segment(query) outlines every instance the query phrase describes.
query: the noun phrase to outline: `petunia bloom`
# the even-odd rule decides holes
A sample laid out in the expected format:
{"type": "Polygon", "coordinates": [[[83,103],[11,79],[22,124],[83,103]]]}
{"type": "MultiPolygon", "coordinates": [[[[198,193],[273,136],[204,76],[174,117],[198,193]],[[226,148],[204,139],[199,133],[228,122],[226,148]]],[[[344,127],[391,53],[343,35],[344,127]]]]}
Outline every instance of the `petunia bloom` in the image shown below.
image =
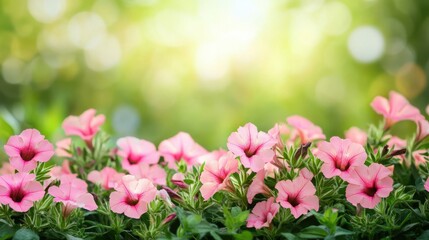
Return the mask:
{"type": "Polygon", "coordinates": [[[43,184],[43,185],[45,188],[49,186],[53,181],[58,180],[65,177],[72,178],[76,178],[77,176],[77,174],[73,174],[71,171],[70,166],[70,164],[68,160],[64,160],[61,166],[56,166],[52,168],[49,174],[50,176],[50,178],[44,181],[43,184]]]}
{"type": "Polygon", "coordinates": [[[111,210],[116,213],[122,213],[131,218],[139,219],[141,215],[147,212],[147,205],[156,198],[157,190],[150,180],[146,179],[138,179],[134,176],[130,175],[124,175],[121,182],[115,188],[116,191],[111,193],[109,202],[111,210]]]}
{"type": "Polygon", "coordinates": [[[0,203],[5,205],[9,205],[14,211],[19,212],[26,212],[33,206],[33,202],[37,201],[43,198],[45,192],[42,185],[39,182],[35,181],[35,175],[26,173],[18,173],[16,174],[9,174],[0,176],[0,203]]]}
{"type": "Polygon", "coordinates": [[[200,179],[202,186],[200,190],[202,196],[206,201],[211,197],[217,192],[221,190],[225,190],[228,189],[229,179],[230,175],[238,171],[238,162],[232,153],[228,152],[227,154],[223,156],[218,160],[210,160],[205,163],[204,169],[201,175],[200,179]]]}
{"type": "Polygon", "coordinates": [[[269,227],[272,221],[278,212],[280,207],[278,203],[274,203],[274,198],[272,197],[266,201],[258,202],[252,210],[251,214],[249,214],[247,221],[247,228],[249,228],[253,227],[256,229],[260,229],[264,227],[269,227]]]}
{"type": "Polygon", "coordinates": [[[345,136],[345,138],[351,140],[352,142],[360,144],[360,145],[365,146],[367,141],[367,136],[366,132],[356,127],[351,127],[350,129],[346,131],[345,136]]]}
{"type": "Polygon", "coordinates": [[[347,179],[348,185],[346,189],[346,197],[349,202],[356,206],[359,204],[363,207],[373,209],[381,200],[381,198],[385,198],[389,196],[390,193],[393,189],[393,179],[389,176],[393,173],[389,169],[380,164],[374,163],[369,166],[370,167],[364,166],[356,167],[350,174],[349,178],[347,179]]]}
{"type": "Polygon", "coordinates": [[[117,142],[119,149],[117,153],[122,160],[122,167],[129,171],[133,168],[138,168],[138,164],[157,164],[160,156],[156,149],[155,145],[149,141],[138,139],[134,137],[123,137],[125,138],[120,138],[117,142]]]}
{"type": "Polygon", "coordinates": [[[273,158],[275,154],[273,147],[276,145],[277,141],[267,134],[261,131],[259,133],[256,126],[251,123],[248,123],[242,127],[238,128],[237,132],[233,132],[228,138],[228,142],[227,144],[228,148],[236,157],[240,157],[240,161],[244,167],[249,168],[254,172],[258,172],[264,168],[265,163],[270,162],[273,158]]]}
{"type": "Polygon", "coordinates": [[[4,147],[6,153],[9,157],[10,163],[14,168],[20,172],[28,172],[36,168],[38,162],[47,162],[54,154],[54,150],[53,146],[49,141],[45,140],[43,135],[41,135],[39,131],[35,129],[26,129],[19,135],[11,136],[8,141],[4,147]]]}
{"type": "Polygon", "coordinates": [[[136,166],[132,167],[129,171],[130,174],[135,176],[138,178],[146,178],[150,180],[156,185],[166,185],[166,181],[167,175],[166,171],[157,164],[150,165],[142,163],[141,163],[136,166]]]}
{"type": "Polygon", "coordinates": [[[318,126],[317,126],[307,119],[301,116],[295,115],[288,118],[287,119],[288,124],[292,126],[293,130],[291,134],[291,140],[295,140],[299,137],[301,144],[305,144],[316,140],[323,140],[326,138],[322,131],[322,129],[318,126]]]}
{"type": "Polygon", "coordinates": [[[396,92],[391,91],[389,95],[389,99],[379,96],[375,97],[371,103],[371,107],[379,114],[383,115],[385,122],[385,129],[389,128],[396,123],[400,121],[407,120],[417,121],[423,118],[418,109],[410,104],[405,97],[396,92]]]}
{"type": "Polygon", "coordinates": [[[122,178],[125,174],[121,173],[118,173],[115,169],[108,167],[106,167],[99,171],[94,170],[89,173],[87,179],[91,182],[96,184],[100,184],[104,189],[109,190],[107,189],[112,189],[120,182],[122,178]]]}
{"type": "Polygon", "coordinates": [[[105,116],[101,114],[96,116],[96,109],[88,109],[79,116],[69,116],[63,121],[62,126],[67,136],[78,136],[86,142],[88,146],[92,146],[92,140],[105,120],[105,116]]]}
{"type": "Polygon", "coordinates": [[[254,197],[258,194],[263,194],[268,196],[271,194],[269,189],[268,186],[265,185],[264,180],[265,176],[265,172],[266,171],[262,170],[258,172],[257,173],[255,177],[249,187],[246,195],[249,204],[252,204],[254,197]]]}
{"type": "Polygon", "coordinates": [[[363,165],[367,157],[365,150],[362,145],[355,143],[348,139],[342,139],[338,137],[332,137],[329,142],[324,141],[318,144],[318,150],[314,155],[324,162],[321,169],[322,172],[326,178],[331,178],[335,176],[340,176],[343,180],[347,180],[348,176],[350,172],[354,167],[363,165]]]}
{"type": "Polygon", "coordinates": [[[59,202],[63,203],[63,213],[66,218],[74,208],[83,208],[90,211],[94,211],[98,208],[95,202],[94,198],[92,194],[88,193],[87,188],[86,182],[73,176],[62,176],[60,182],[60,186],[52,186],[48,189],[48,193],[54,197],[54,202],[59,202]]]}
{"type": "Polygon", "coordinates": [[[71,153],[70,152],[71,149],[70,148],[72,143],[72,139],[70,138],[67,138],[60,140],[56,142],[55,156],[56,155],[59,157],[72,157],[71,153]]]}
{"type": "Polygon", "coordinates": [[[190,167],[198,164],[198,158],[208,153],[205,149],[195,142],[189,134],[183,132],[179,132],[178,134],[172,137],[161,142],[159,146],[159,153],[163,156],[165,161],[168,163],[168,167],[173,169],[177,169],[176,163],[180,162],[181,160],[185,161],[189,168],[190,167]]]}
{"type": "Polygon", "coordinates": [[[278,195],[276,201],[284,208],[290,209],[291,212],[294,217],[297,218],[304,214],[307,214],[309,210],[315,209],[314,210],[318,211],[319,207],[319,198],[315,195],[316,191],[315,186],[311,183],[312,174],[308,171],[301,171],[299,176],[293,180],[284,180],[277,183],[275,187],[278,191],[278,195]]]}

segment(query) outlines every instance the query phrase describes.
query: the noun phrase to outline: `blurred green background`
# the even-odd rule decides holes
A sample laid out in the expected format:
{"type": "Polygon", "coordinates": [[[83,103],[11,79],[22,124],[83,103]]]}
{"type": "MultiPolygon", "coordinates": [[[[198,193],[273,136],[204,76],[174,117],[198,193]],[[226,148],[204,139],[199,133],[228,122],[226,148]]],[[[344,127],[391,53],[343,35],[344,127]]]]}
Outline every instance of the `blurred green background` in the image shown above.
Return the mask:
{"type": "Polygon", "coordinates": [[[381,121],[368,105],[375,95],[387,96],[388,90],[395,90],[403,94],[422,110],[429,103],[427,77],[429,70],[429,1],[383,0],[349,1],[307,0],[205,0],[193,1],[161,0],[87,0],[83,1],[51,0],[6,0],[0,2],[0,116],[0,140],[4,142],[8,132],[19,133],[23,128],[35,127],[53,141],[64,136],[60,126],[63,119],[70,114],[77,115],[89,108],[94,108],[108,117],[104,129],[116,137],[134,135],[157,143],[181,131],[187,131],[208,150],[224,146],[229,133],[250,120],[263,130],[268,130],[275,122],[284,121],[288,115],[300,114],[321,126],[327,136],[341,135],[351,126],[366,128],[368,123],[381,121]]]}

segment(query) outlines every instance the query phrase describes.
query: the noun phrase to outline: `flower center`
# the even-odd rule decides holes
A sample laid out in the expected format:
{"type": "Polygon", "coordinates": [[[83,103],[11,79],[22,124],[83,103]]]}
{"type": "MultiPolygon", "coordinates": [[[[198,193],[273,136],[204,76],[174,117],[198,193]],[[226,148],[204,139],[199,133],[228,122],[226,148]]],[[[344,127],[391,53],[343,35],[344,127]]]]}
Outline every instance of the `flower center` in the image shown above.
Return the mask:
{"type": "Polygon", "coordinates": [[[21,150],[20,153],[20,157],[25,161],[30,161],[35,157],[36,153],[33,149],[29,147],[29,148],[21,150]]]}
{"type": "Polygon", "coordinates": [[[346,163],[342,163],[342,161],[337,159],[335,159],[335,166],[336,168],[341,170],[342,171],[347,171],[350,167],[350,163],[348,160],[346,163]]]}
{"type": "Polygon", "coordinates": [[[14,202],[19,203],[22,201],[25,196],[25,195],[24,191],[20,188],[15,188],[17,189],[12,189],[10,193],[10,197],[14,202]]]}
{"type": "Polygon", "coordinates": [[[134,165],[139,163],[141,159],[141,157],[130,154],[128,157],[128,160],[131,165],[134,165]]]}
{"type": "Polygon", "coordinates": [[[378,189],[377,188],[376,186],[371,186],[373,187],[369,187],[365,188],[364,192],[369,196],[373,197],[376,193],[378,189]]]}
{"type": "Polygon", "coordinates": [[[138,204],[139,200],[134,198],[128,197],[127,197],[125,201],[127,205],[134,206],[138,204]]]}
{"type": "Polygon", "coordinates": [[[288,202],[294,207],[298,206],[300,204],[297,198],[298,197],[288,197],[288,202]]]}

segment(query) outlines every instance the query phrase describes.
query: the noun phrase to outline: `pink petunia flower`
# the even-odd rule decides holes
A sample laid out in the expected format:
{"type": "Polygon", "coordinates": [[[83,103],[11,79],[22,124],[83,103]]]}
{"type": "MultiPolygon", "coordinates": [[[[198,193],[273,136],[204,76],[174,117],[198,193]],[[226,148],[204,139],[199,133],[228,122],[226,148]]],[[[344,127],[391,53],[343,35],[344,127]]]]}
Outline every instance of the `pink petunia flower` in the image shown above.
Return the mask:
{"type": "Polygon", "coordinates": [[[56,142],[55,156],[56,155],[59,157],[72,157],[71,153],[70,152],[71,149],[70,148],[72,143],[72,139],[70,138],[67,138],[60,140],[56,142]]]}
{"type": "Polygon", "coordinates": [[[284,180],[277,183],[275,187],[278,191],[278,195],[276,201],[284,208],[288,208],[291,212],[294,217],[297,218],[304,214],[308,213],[308,211],[313,209],[318,211],[319,207],[319,198],[315,195],[316,191],[315,186],[311,183],[312,174],[308,171],[301,171],[300,175],[296,179],[292,180],[284,180]]]}
{"type": "Polygon", "coordinates": [[[159,185],[166,185],[166,181],[167,175],[166,171],[157,164],[150,165],[142,163],[141,163],[137,165],[139,166],[132,167],[129,171],[130,174],[135,176],[138,178],[146,178],[152,181],[154,184],[159,185]]]}
{"type": "Polygon", "coordinates": [[[130,175],[124,175],[121,182],[115,188],[116,191],[111,193],[109,202],[111,210],[116,213],[122,214],[123,213],[128,217],[138,219],[147,211],[147,204],[154,200],[157,194],[157,190],[150,180],[146,179],[138,179],[134,176],[130,175]]]}
{"type": "Polygon", "coordinates": [[[388,197],[390,193],[393,189],[393,179],[389,176],[393,173],[389,169],[380,164],[374,163],[369,166],[361,166],[357,167],[351,172],[347,181],[349,184],[346,189],[346,197],[349,202],[356,206],[359,204],[363,207],[372,209],[380,202],[382,198],[388,197]]]}
{"type": "Polygon", "coordinates": [[[59,202],[63,203],[63,213],[65,217],[69,216],[72,210],[76,208],[83,208],[90,211],[94,211],[98,208],[95,202],[94,198],[92,194],[88,193],[87,188],[86,182],[73,176],[68,175],[61,177],[60,186],[52,186],[48,189],[48,193],[54,197],[54,202],[59,202]]]}
{"type": "Polygon", "coordinates": [[[421,165],[426,164],[426,163],[428,160],[426,156],[424,154],[428,152],[425,150],[417,150],[412,153],[412,154],[414,161],[415,166],[417,167],[421,165]]]}
{"type": "Polygon", "coordinates": [[[366,132],[356,127],[351,127],[350,129],[346,131],[345,136],[345,138],[351,140],[352,142],[360,144],[360,145],[365,146],[367,141],[367,136],[366,132]]]}
{"type": "Polygon", "coordinates": [[[45,140],[43,135],[41,135],[39,131],[35,129],[26,129],[19,135],[11,136],[8,141],[4,148],[6,153],[9,157],[10,163],[14,168],[20,172],[28,172],[36,168],[38,162],[47,162],[54,154],[54,150],[53,146],[49,141],[45,140]]]}
{"type": "Polygon", "coordinates": [[[165,161],[168,163],[168,167],[173,169],[177,169],[176,163],[182,160],[186,162],[189,168],[190,167],[198,164],[198,158],[208,153],[205,149],[195,142],[189,134],[183,132],[179,132],[178,134],[172,137],[161,142],[159,146],[159,153],[163,156],[165,161]]]}
{"type": "Polygon", "coordinates": [[[96,116],[96,109],[88,109],[79,116],[69,116],[63,121],[62,126],[67,136],[78,136],[84,140],[88,146],[92,146],[92,140],[96,134],[99,130],[101,125],[105,122],[105,116],[101,114],[96,116]]]}
{"type": "Polygon", "coordinates": [[[296,140],[298,136],[302,144],[304,144],[317,140],[323,140],[326,138],[322,131],[321,127],[314,125],[311,121],[301,116],[295,115],[288,118],[287,119],[288,124],[292,126],[294,128],[291,134],[291,140],[295,141],[296,140]]]}
{"type": "Polygon", "coordinates": [[[100,184],[104,189],[109,190],[107,189],[112,189],[120,182],[122,178],[125,174],[123,173],[119,173],[114,169],[110,167],[106,167],[99,171],[94,170],[89,173],[88,177],[87,177],[89,181],[96,184],[100,184]]]}
{"type": "Polygon", "coordinates": [[[425,190],[429,192],[429,179],[428,177],[424,185],[425,190]]]}
{"type": "Polygon", "coordinates": [[[122,159],[122,167],[126,170],[130,171],[133,168],[138,168],[138,164],[144,163],[145,164],[154,164],[158,163],[160,155],[156,150],[156,148],[154,144],[148,141],[135,138],[136,137],[123,137],[125,138],[120,138],[117,142],[119,149],[117,153],[122,159]]]}
{"type": "Polygon", "coordinates": [[[273,148],[277,142],[269,135],[261,131],[259,133],[256,126],[251,123],[248,123],[244,126],[238,128],[237,132],[233,132],[228,138],[228,142],[227,144],[228,148],[236,157],[240,157],[240,160],[244,167],[249,168],[254,172],[258,172],[264,168],[265,163],[270,162],[273,158],[275,154],[273,148]]]}
{"type": "Polygon", "coordinates": [[[37,201],[43,198],[45,192],[42,186],[39,182],[35,181],[36,176],[34,174],[22,173],[18,173],[14,174],[8,174],[0,176],[0,203],[5,205],[9,205],[14,211],[19,212],[26,212],[33,206],[33,202],[37,201]]]}
{"type": "Polygon", "coordinates": [[[396,123],[400,121],[407,120],[417,121],[424,118],[420,113],[418,109],[410,104],[405,97],[396,92],[391,91],[389,95],[389,99],[379,96],[375,97],[371,104],[372,108],[379,114],[383,115],[385,122],[385,129],[389,128],[396,123]]]}
{"type": "Polygon", "coordinates": [[[56,166],[52,168],[49,174],[50,176],[50,178],[44,181],[43,184],[44,188],[48,187],[53,181],[58,180],[64,177],[72,178],[76,178],[77,176],[77,174],[73,174],[71,171],[70,166],[70,164],[68,160],[64,160],[61,166],[56,166]]]}
{"type": "Polygon", "coordinates": [[[268,132],[268,133],[272,138],[276,140],[276,147],[281,148],[282,148],[286,145],[283,142],[282,136],[289,134],[290,131],[287,125],[283,123],[276,123],[273,128],[271,128],[268,132]]]}
{"type": "Polygon", "coordinates": [[[264,181],[265,176],[265,172],[266,171],[262,170],[258,172],[257,173],[255,177],[249,187],[247,193],[247,199],[249,204],[252,204],[254,197],[258,194],[262,194],[267,196],[271,195],[270,190],[265,184],[264,181]]]}
{"type": "Polygon", "coordinates": [[[272,197],[268,199],[267,200],[267,201],[258,202],[252,210],[252,211],[251,215],[250,213],[247,220],[247,228],[249,228],[253,227],[256,229],[260,229],[264,227],[269,227],[272,221],[278,212],[280,207],[278,203],[274,203],[274,198],[272,197]]]}
{"type": "Polygon", "coordinates": [[[340,176],[343,180],[347,179],[350,172],[354,167],[363,165],[367,157],[367,155],[362,145],[355,143],[348,139],[342,139],[338,137],[332,137],[329,142],[321,142],[318,146],[318,151],[314,154],[325,163],[322,166],[321,170],[326,178],[331,178],[335,176],[340,176]]]}
{"type": "Polygon", "coordinates": [[[219,160],[222,156],[226,155],[227,151],[223,149],[219,149],[200,156],[197,160],[198,163],[201,164],[205,163],[206,161],[213,160],[219,160]]]}
{"type": "Polygon", "coordinates": [[[184,174],[180,172],[173,174],[172,178],[171,176],[171,181],[172,183],[180,188],[184,188],[184,189],[188,188],[188,185],[184,182],[185,178],[184,174]]]}
{"type": "Polygon", "coordinates": [[[202,197],[206,200],[213,196],[216,192],[230,188],[229,183],[229,176],[234,173],[238,171],[238,162],[232,153],[228,152],[227,154],[223,156],[218,160],[210,160],[205,163],[204,169],[201,175],[200,180],[202,184],[200,190],[202,197]]]}
{"type": "Polygon", "coordinates": [[[429,122],[427,120],[423,119],[417,121],[417,134],[416,139],[417,143],[419,141],[425,140],[424,139],[429,136],[429,122]]]}

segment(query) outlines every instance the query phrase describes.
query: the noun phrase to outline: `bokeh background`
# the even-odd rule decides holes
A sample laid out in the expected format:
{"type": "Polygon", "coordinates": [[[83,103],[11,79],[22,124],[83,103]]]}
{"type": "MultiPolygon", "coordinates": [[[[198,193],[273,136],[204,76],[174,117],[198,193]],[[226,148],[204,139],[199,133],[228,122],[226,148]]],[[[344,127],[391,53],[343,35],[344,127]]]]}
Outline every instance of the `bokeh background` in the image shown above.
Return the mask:
{"type": "Polygon", "coordinates": [[[228,135],[239,126],[251,121],[263,130],[268,130],[275,122],[284,121],[287,116],[295,114],[303,115],[322,127],[327,136],[340,135],[351,126],[366,128],[369,122],[378,122],[381,118],[374,113],[369,105],[375,95],[387,95],[391,89],[401,93],[422,110],[429,102],[429,91],[427,81],[429,70],[429,1],[381,0],[351,1],[317,0],[198,0],[192,1],[162,0],[88,0],[82,1],[60,0],[6,0],[0,2],[0,141],[5,141],[10,133],[19,133],[23,128],[35,127],[53,141],[62,137],[61,122],[69,114],[77,115],[89,108],[94,108],[108,117],[104,129],[116,137],[134,135],[157,143],[181,131],[187,131],[208,150],[224,146],[228,135]]]}

